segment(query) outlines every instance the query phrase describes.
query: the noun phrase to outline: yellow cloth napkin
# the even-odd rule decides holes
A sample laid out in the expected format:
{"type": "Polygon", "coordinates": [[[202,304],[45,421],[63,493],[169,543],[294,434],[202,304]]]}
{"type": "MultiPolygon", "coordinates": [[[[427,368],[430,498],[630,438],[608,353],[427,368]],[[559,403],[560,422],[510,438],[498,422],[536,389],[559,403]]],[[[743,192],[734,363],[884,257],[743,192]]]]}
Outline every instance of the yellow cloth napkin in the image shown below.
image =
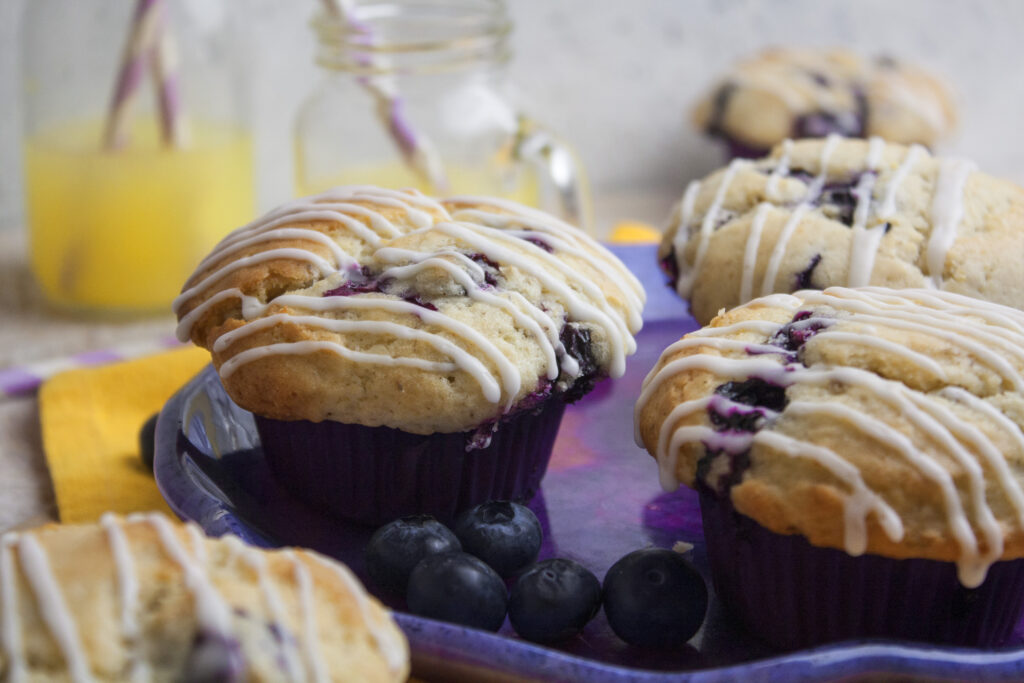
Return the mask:
{"type": "Polygon", "coordinates": [[[147,471],[140,458],[138,442],[139,430],[146,420],[161,408],[173,393],[210,362],[209,352],[192,346],[97,368],[71,370],[58,374],[43,384],[39,394],[40,417],[44,450],[54,486],[60,520],[67,523],[96,521],[106,510],[121,513],[156,510],[169,511],[158,490],[151,473],[147,471]]]}

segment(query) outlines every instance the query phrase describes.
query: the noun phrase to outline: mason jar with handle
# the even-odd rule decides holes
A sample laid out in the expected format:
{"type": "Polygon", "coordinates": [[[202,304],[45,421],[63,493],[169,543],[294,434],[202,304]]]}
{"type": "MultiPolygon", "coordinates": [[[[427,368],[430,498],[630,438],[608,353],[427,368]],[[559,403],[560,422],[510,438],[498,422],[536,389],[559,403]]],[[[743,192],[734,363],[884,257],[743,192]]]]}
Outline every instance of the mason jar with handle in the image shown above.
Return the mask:
{"type": "Polygon", "coordinates": [[[393,188],[414,187],[434,195],[487,195],[511,199],[548,211],[589,230],[591,222],[590,205],[582,170],[570,148],[517,107],[507,82],[506,67],[511,55],[508,42],[513,27],[501,0],[365,0],[355,3],[324,0],[312,24],[318,42],[316,60],[322,71],[320,82],[299,109],[295,129],[296,194],[309,195],[341,184],[370,184],[393,188]]]}

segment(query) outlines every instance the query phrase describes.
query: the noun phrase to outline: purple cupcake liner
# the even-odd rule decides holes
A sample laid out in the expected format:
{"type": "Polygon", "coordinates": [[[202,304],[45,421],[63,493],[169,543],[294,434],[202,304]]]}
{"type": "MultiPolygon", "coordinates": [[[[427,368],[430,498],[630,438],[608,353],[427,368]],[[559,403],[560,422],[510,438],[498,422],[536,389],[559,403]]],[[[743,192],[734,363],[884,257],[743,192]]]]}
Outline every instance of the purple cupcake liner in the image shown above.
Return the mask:
{"type": "Polygon", "coordinates": [[[521,411],[502,420],[487,447],[466,451],[474,432],[418,435],[387,427],[373,427],[335,422],[281,421],[255,416],[266,460],[275,478],[290,492],[330,515],[377,526],[405,515],[428,513],[445,522],[453,520],[458,513],[479,503],[498,498],[526,502],[536,494],[547,466],[566,404],[555,397],[538,408],[521,411]]]}
{"type": "Polygon", "coordinates": [[[726,608],[752,633],[779,649],[794,650],[852,638],[902,639],[954,646],[995,647],[1008,641],[1024,608],[1024,559],[1002,561],[991,565],[984,584],[972,590],[959,583],[955,563],[921,559],[893,559],[875,555],[851,556],[840,550],[812,546],[803,536],[775,534],[735,510],[730,501],[702,489],[700,499],[705,538],[715,591],[726,608]]]}

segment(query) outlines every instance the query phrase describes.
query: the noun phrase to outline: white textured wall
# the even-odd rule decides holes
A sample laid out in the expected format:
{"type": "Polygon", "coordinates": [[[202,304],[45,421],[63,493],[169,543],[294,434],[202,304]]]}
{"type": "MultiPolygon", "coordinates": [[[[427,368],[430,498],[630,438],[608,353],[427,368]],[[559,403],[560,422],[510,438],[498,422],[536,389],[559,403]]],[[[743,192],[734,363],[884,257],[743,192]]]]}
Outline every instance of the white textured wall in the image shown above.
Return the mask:
{"type": "MultiPolygon", "coordinates": [[[[963,112],[960,136],[944,150],[976,159],[983,170],[1024,181],[1024,0],[508,0],[516,27],[511,75],[531,113],[568,137],[584,159],[598,197],[632,196],[622,210],[641,218],[660,219],[685,180],[718,165],[717,149],[690,129],[685,113],[696,96],[736,57],[771,44],[843,45],[920,61],[945,75],[959,93],[963,112]]],[[[315,74],[308,23],[314,1],[236,0],[245,8],[257,50],[251,63],[253,115],[257,138],[261,205],[269,206],[287,196],[290,189],[290,130],[293,107],[311,87],[315,74]]],[[[23,0],[0,0],[0,226],[18,225],[22,215],[18,121],[17,52],[17,19],[23,0]]],[[[623,216],[605,214],[598,219],[604,225],[623,216]]]]}

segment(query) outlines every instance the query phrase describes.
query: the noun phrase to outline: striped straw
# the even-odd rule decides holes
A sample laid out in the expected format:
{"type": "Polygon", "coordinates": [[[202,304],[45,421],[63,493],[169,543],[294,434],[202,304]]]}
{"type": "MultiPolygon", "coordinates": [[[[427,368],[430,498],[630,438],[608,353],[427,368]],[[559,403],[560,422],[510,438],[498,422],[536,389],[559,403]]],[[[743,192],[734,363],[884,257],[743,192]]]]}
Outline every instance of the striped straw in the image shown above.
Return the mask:
{"type": "MultiPolygon", "coordinates": [[[[438,193],[448,192],[450,188],[440,157],[428,137],[416,132],[406,116],[403,100],[397,92],[392,81],[379,76],[372,77],[359,77],[358,82],[376,99],[376,113],[382,124],[389,133],[407,165],[438,193]]],[[[325,9],[332,18],[365,35],[362,45],[370,46],[370,28],[358,18],[352,0],[322,0],[325,9]]],[[[372,60],[362,54],[357,61],[364,66],[373,66],[372,60]]]]}
{"type": "Polygon", "coordinates": [[[156,87],[160,116],[162,139],[167,146],[182,147],[188,145],[188,131],[185,117],[180,114],[182,109],[178,71],[178,54],[176,42],[168,24],[166,3],[160,2],[158,19],[159,25],[155,42],[152,47],[151,72],[156,87]]]}
{"type": "Polygon", "coordinates": [[[104,132],[104,147],[111,150],[121,149],[128,143],[131,115],[143,77],[148,67],[156,84],[163,140],[168,144],[184,144],[186,133],[182,120],[177,72],[177,55],[174,43],[166,27],[166,3],[162,0],[138,0],[123,54],[104,132]]]}
{"type": "Polygon", "coordinates": [[[93,367],[131,359],[179,347],[183,345],[174,336],[166,336],[158,339],[106,349],[86,352],[66,357],[35,362],[0,370],[0,399],[17,397],[27,395],[35,391],[45,380],[62,371],[74,369],[93,367]]]}

